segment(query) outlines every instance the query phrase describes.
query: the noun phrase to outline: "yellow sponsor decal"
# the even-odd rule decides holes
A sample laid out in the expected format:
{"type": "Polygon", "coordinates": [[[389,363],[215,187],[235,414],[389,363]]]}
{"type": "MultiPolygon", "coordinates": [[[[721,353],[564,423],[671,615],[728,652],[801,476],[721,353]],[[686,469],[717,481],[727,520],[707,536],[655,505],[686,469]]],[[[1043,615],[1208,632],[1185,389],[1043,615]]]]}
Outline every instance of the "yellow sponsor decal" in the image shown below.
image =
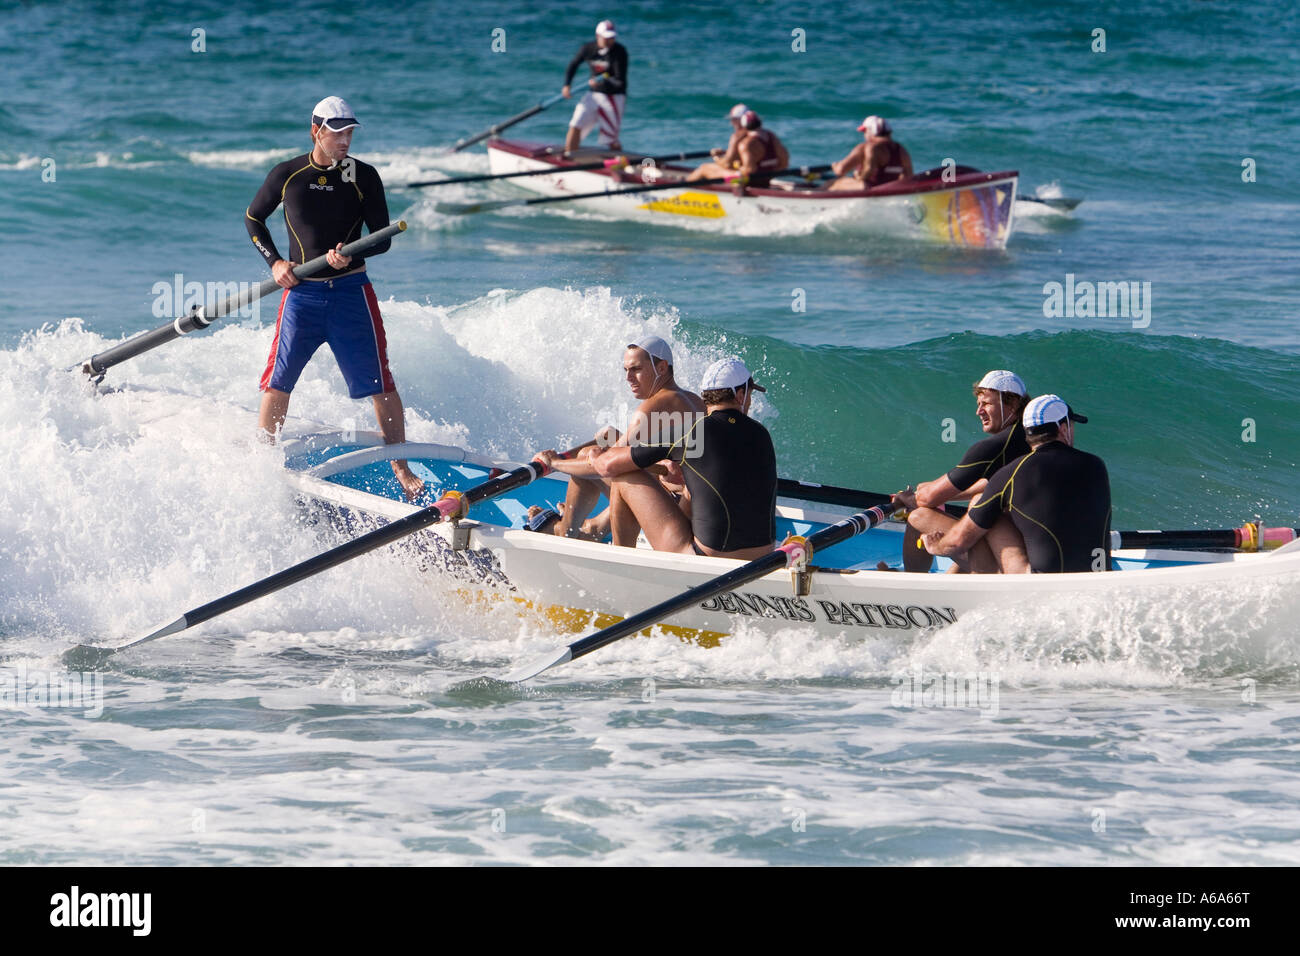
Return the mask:
{"type": "Polygon", "coordinates": [[[718,195],[710,192],[688,191],[677,195],[643,204],[639,208],[657,212],[712,218],[719,218],[727,216],[718,195]]]}
{"type": "Polygon", "coordinates": [[[318,184],[324,186],[327,182],[327,178],[323,175],[318,177],[318,184]]]}
{"type": "MultiPolygon", "coordinates": [[[[577,634],[592,628],[602,629],[623,619],[606,613],[563,606],[534,603],[522,597],[460,587],[455,592],[467,602],[486,610],[498,606],[508,598],[525,614],[544,621],[558,631],[577,634]]],[[[707,648],[715,647],[726,634],[722,632],[671,625],[660,624],[653,626],[684,643],[690,643],[707,648]]],[[[652,628],[648,628],[638,632],[640,636],[650,636],[652,628]]]]}

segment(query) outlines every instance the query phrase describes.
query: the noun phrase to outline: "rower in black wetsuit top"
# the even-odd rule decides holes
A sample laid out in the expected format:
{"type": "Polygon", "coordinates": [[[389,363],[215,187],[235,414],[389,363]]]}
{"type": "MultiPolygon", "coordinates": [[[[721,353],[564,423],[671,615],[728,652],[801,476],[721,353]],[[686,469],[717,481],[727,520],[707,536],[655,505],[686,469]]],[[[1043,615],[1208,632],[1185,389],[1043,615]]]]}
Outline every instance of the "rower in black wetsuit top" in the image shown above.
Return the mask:
{"type": "Polygon", "coordinates": [[[1045,395],[1031,400],[1022,417],[1031,451],[1000,469],[989,481],[984,493],[950,532],[923,536],[925,547],[933,554],[947,554],[966,547],[997,526],[1009,522],[1025,543],[1022,565],[1002,570],[1029,570],[1042,573],[1076,572],[1109,570],[1111,501],[1107,468],[1101,458],[1073,448],[1073,422],[1087,422],[1086,418],[1073,412],[1058,395],[1045,395]]]}
{"type": "MultiPolygon", "coordinates": [[[[959,463],[944,475],[931,481],[920,483],[915,492],[906,489],[894,495],[894,501],[908,510],[908,524],[903,543],[903,566],[905,571],[926,572],[933,564],[932,556],[915,546],[920,534],[949,530],[957,520],[943,510],[946,502],[973,499],[983,490],[988,479],[1004,465],[1029,452],[1020,418],[1028,398],[1026,386],[1019,376],[1009,370],[992,370],[972,387],[977,401],[976,413],[987,436],[971,445],[959,463]]],[[[972,553],[973,568],[963,560],[957,563],[957,570],[996,571],[997,559],[987,544],[981,542],[972,553]]]]}
{"type": "Polygon", "coordinates": [[[747,415],[754,391],[763,391],[740,358],[727,358],[709,367],[699,388],[708,411],[681,440],[629,448],[609,448],[592,460],[599,473],[611,480],[611,508],[630,508],[655,550],[752,560],[774,548],[777,477],[775,454],[768,430],[747,415]],[[657,480],[641,470],[662,460],[679,464],[690,496],[691,511],[689,519],[657,480]]]}

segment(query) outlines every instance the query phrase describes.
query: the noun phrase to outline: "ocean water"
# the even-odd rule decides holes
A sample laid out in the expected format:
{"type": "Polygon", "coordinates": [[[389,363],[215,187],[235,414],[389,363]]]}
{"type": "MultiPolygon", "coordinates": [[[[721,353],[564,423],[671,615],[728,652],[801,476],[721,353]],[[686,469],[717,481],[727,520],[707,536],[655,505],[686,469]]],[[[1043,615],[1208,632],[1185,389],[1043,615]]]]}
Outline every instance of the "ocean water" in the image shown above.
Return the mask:
{"type": "MultiPolygon", "coordinates": [[[[815,224],[765,236],[646,226],[554,206],[456,218],[434,204],[527,195],[508,184],[402,190],[400,182],[487,169],[482,147],[446,157],[441,148],[551,94],[600,13],[578,5],[401,6],[195,4],[31,4],[1,9],[0,231],[4,236],[0,342],[0,674],[40,681],[74,642],[121,642],[341,540],[307,523],[281,478],[279,453],[252,440],[258,382],[275,317],[266,305],[110,370],[111,394],[91,397],[67,367],[169,316],[160,288],[264,278],[243,227],[243,210],[272,164],[306,149],[309,108],[327,93],[346,96],[362,120],[352,152],[381,169],[392,214],[413,224],[371,268],[413,439],[454,443],[512,460],[583,437],[626,406],[619,350],[647,331],[670,338],[688,383],[721,354],[740,353],[770,390],[758,405],[788,476],[886,492],[940,474],[979,433],[968,388],[987,368],[1008,367],[1089,415],[1078,442],[1108,461],[1118,528],[1232,527],[1250,519],[1297,526],[1300,436],[1293,385],[1300,349],[1294,157],[1300,153],[1295,6],[1146,3],[1107,13],[1087,4],[764,4],[759,11],[640,2],[614,13],[632,57],[624,144],[652,153],[720,144],[733,101],[757,108],[801,164],[840,158],[866,113],[887,115],[919,167],[957,162],[1021,172],[1021,190],[1083,198],[1070,216],[1025,209],[1006,251],[985,253],[837,233],[815,224]],[[1045,315],[1045,284],[1075,280],[1149,283],[1149,315],[1084,318],[1045,315]]],[[[662,637],[621,641],[513,692],[464,685],[574,639],[502,607],[484,608],[396,553],[379,552],[113,661],[83,707],[31,705],[2,712],[4,863],[1296,864],[1300,787],[1300,588],[1196,594],[1170,608],[1070,603],[898,640],[827,640],[794,628],[773,637],[742,631],[710,650],[662,637]],[[915,674],[982,674],[997,699],[911,701],[898,691],[915,674]]],[[[291,414],[324,428],[371,425],[324,354],[296,389],[291,414]]],[[[568,114],[561,105],[517,127],[520,138],[559,139],[568,114]]]]}

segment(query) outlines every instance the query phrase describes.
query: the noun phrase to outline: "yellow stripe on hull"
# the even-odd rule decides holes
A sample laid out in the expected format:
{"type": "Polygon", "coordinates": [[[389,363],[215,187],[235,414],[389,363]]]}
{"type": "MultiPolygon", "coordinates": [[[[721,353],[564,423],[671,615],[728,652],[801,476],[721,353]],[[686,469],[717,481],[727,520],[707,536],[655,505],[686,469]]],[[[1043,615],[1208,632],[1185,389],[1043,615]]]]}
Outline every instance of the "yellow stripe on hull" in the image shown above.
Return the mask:
{"type": "MultiPolygon", "coordinates": [[[[498,605],[508,597],[516,603],[522,611],[544,620],[558,632],[577,634],[589,629],[603,629],[624,619],[607,613],[555,605],[541,605],[519,596],[460,587],[456,592],[468,602],[487,608],[498,605]]],[[[684,642],[707,648],[715,647],[726,634],[722,632],[663,624],[659,624],[638,632],[638,636],[650,636],[653,629],[657,629],[684,642]]]]}
{"type": "Polygon", "coordinates": [[[640,209],[659,212],[708,218],[721,218],[727,215],[717,195],[713,193],[697,191],[689,191],[668,198],[656,200],[640,205],[640,209]]]}

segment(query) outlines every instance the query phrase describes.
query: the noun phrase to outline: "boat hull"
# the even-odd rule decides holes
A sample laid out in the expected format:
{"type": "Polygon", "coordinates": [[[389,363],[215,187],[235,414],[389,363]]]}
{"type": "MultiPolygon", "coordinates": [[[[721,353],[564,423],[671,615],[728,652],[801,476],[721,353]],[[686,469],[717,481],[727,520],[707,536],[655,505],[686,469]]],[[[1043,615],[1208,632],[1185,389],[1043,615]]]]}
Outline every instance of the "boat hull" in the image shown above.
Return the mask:
{"type": "Polygon", "coordinates": [[[546,145],[494,139],[487,150],[492,174],[554,169],[554,173],[513,179],[513,185],[550,197],[601,191],[608,195],[572,201],[578,208],[633,221],[744,235],[803,234],[819,229],[835,232],[890,236],[974,248],[1004,248],[1012,232],[1018,173],[961,172],[948,181],[941,175],[925,181],[889,184],[866,191],[836,191],[795,188],[752,188],[737,196],[729,186],[689,184],[677,189],[620,195],[622,189],[662,181],[689,171],[689,167],[666,165],[661,169],[632,166],[627,172],[566,169],[574,163],[615,154],[587,150],[570,161],[546,145]]]}
{"type": "MultiPolygon", "coordinates": [[[[902,526],[890,522],[813,557],[815,569],[800,592],[787,571],[776,572],[725,595],[698,604],[666,620],[667,631],[707,645],[739,631],[775,632],[804,627],[831,638],[922,632],[953,625],[973,614],[989,615],[1088,602],[1111,606],[1169,608],[1218,589],[1231,601],[1249,581],[1284,580],[1292,591],[1300,581],[1300,548],[1277,554],[1133,551],[1115,552],[1116,572],[1010,576],[894,573],[874,570],[876,559],[900,559],[902,526]]],[[[528,504],[552,502],[563,496],[563,481],[551,476],[485,505],[457,526],[440,524],[412,538],[425,563],[492,600],[518,601],[543,611],[556,626],[573,631],[604,626],[738,567],[741,561],[665,553],[531,533],[520,529],[528,504]]],[[[448,446],[410,444],[384,447],[379,436],[318,435],[287,445],[288,479],[312,506],[357,531],[412,513],[387,473],[390,457],[405,457],[422,476],[442,487],[471,486],[489,475],[493,462],[448,446]]],[[[779,499],[778,526],[801,534],[838,519],[848,511],[779,499]]]]}

